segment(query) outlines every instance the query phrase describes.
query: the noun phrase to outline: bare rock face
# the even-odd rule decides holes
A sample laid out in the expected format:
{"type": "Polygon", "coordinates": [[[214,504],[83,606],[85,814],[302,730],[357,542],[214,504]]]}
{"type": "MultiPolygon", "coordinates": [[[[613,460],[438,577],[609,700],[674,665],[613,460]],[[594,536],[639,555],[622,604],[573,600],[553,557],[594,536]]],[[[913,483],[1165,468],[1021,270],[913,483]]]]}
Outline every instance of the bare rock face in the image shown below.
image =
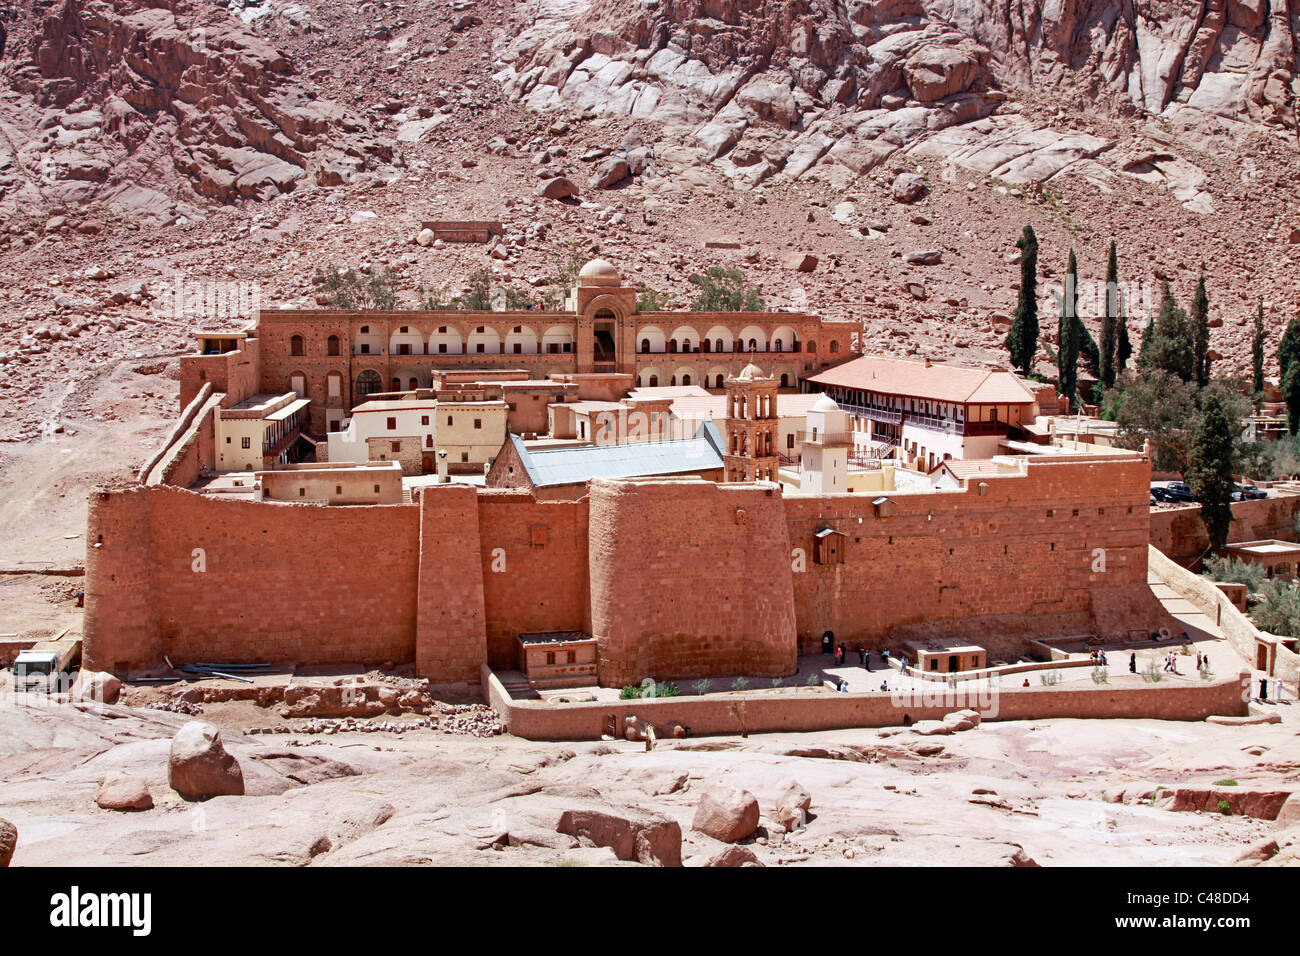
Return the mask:
{"type": "Polygon", "coordinates": [[[241,795],[245,792],[243,775],[237,759],[224,749],[217,726],[201,721],[192,721],[185,724],[173,739],[168,766],[168,780],[171,787],[187,800],[203,800],[222,795],[241,795]]]}
{"type": "Polygon", "coordinates": [[[564,811],[557,826],[557,832],[591,841],[594,845],[611,848],[619,860],[633,860],[648,865],[681,867],[681,830],[677,822],[659,814],[640,810],[612,811],[579,809],[564,811]]]}
{"type": "Polygon", "coordinates": [[[139,778],[120,770],[108,773],[99,784],[96,795],[96,804],[105,809],[123,811],[141,811],[151,809],[154,804],[146,784],[139,778]]]}
{"type": "Polygon", "coordinates": [[[1278,812],[1276,819],[1279,826],[1283,828],[1300,825],[1300,790],[1291,794],[1282,805],[1278,812]]]}
{"type": "Polygon", "coordinates": [[[222,10],[185,0],[63,0],[48,13],[33,37],[29,58],[12,72],[13,89],[30,97],[36,112],[48,111],[40,126],[54,135],[35,136],[19,154],[25,165],[42,170],[40,194],[49,201],[87,201],[133,189],[147,192],[114,204],[135,211],[152,195],[187,183],[195,197],[268,199],[293,190],[304,178],[318,173],[317,181],[344,181],[369,152],[388,159],[392,147],[364,136],[366,121],[332,102],[316,98],[306,83],[294,74],[290,59],[222,10]]]}
{"type": "Polygon", "coordinates": [[[714,787],[705,791],[700,800],[692,824],[692,828],[724,843],[734,843],[752,836],[759,826],[759,806],[756,797],[747,791],[722,787],[714,787]]]}
{"type": "Polygon", "coordinates": [[[0,819],[0,867],[8,867],[12,859],[17,844],[17,830],[14,824],[6,820],[0,819]]]}

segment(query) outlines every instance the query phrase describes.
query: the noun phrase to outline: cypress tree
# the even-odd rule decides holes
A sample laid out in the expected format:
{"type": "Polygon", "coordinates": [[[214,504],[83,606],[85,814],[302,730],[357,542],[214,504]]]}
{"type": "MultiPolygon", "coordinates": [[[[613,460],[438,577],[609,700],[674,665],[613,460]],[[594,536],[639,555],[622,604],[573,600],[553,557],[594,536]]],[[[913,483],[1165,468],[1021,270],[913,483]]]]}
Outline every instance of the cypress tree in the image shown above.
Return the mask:
{"type": "Polygon", "coordinates": [[[1252,342],[1252,355],[1253,389],[1255,393],[1262,393],[1264,388],[1264,356],[1265,330],[1261,297],[1258,306],[1257,314],[1255,318],[1252,342]]]}
{"type": "Polygon", "coordinates": [[[1178,307],[1167,281],[1163,285],[1161,306],[1158,313],[1149,325],[1143,343],[1139,364],[1151,368],[1160,368],[1178,376],[1184,382],[1198,381],[1193,328],[1186,311],[1178,307]]]}
{"type": "Polygon", "coordinates": [[[1193,437],[1186,476],[1189,487],[1201,501],[1201,515],[1214,548],[1222,548],[1226,542],[1232,520],[1231,495],[1233,491],[1234,427],[1218,391],[1212,390],[1205,395],[1201,417],[1193,437]]]}
{"type": "Polygon", "coordinates": [[[1081,345],[1079,333],[1082,327],[1077,315],[1077,264],[1075,254],[1071,249],[1068,262],[1058,328],[1058,372],[1059,392],[1073,403],[1077,398],[1078,359],[1081,345]]]}
{"type": "Polygon", "coordinates": [[[1201,388],[1205,387],[1210,380],[1209,333],[1209,306],[1204,274],[1199,279],[1194,295],[1190,312],[1193,334],[1196,381],[1201,388]]]}
{"type": "Polygon", "coordinates": [[[1133,351],[1128,331],[1122,298],[1117,291],[1118,309],[1117,317],[1118,327],[1118,338],[1116,360],[1117,375],[1125,370],[1133,351]]]}
{"type": "Polygon", "coordinates": [[[1117,252],[1116,242],[1112,241],[1109,252],[1106,279],[1105,302],[1101,331],[1099,377],[1103,388],[1113,387],[1117,374],[1116,366],[1119,348],[1119,303],[1117,252]]]}
{"type": "Polygon", "coordinates": [[[1279,382],[1283,382],[1290,366],[1296,358],[1300,356],[1300,317],[1296,317],[1289,322],[1280,342],[1277,353],[1279,377],[1279,382]]]}
{"type": "Polygon", "coordinates": [[[1265,385],[1265,358],[1264,351],[1266,339],[1262,299],[1258,303],[1257,313],[1255,317],[1252,339],[1252,367],[1254,391],[1261,394],[1265,385]]]}
{"type": "Polygon", "coordinates": [[[1036,293],[1036,267],[1038,251],[1038,242],[1031,226],[1026,225],[1016,244],[1021,251],[1021,276],[1015,317],[1005,341],[1013,366],[1027,376],[1032,372],[1038,347],[1039,329],[1036,293]]]}
{"type": "Polygon", "coordinates": [[[1283,376],[1281,382],[1281,388],[1288,412],[1288,430],[1291,435],[1295,435],[1300,428],[1300,363],[1292,362],[1283,376]]]}

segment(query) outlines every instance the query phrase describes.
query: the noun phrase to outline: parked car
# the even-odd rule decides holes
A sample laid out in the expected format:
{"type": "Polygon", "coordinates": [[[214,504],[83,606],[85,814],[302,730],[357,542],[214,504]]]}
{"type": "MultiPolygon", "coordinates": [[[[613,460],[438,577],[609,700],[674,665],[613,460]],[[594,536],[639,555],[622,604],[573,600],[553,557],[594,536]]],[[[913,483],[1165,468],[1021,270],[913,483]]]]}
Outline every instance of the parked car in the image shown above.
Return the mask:
{"type": "Polygon", "coordinates": [[[1252,484],[1240,484],[1235,486],[1235,490],[1240,492],[1243,500],[1253,500],[1264,499],[1268,497],[1268,492],[1252,484]]]}
{"type": "Polygon", "coordinates": [[[1167,485],[1165,490],[1170,499],[1174,501],[1194,503],[1200,501],[1192,492],[1189,486],[1184,482],[1172,482],[1167,485]]]}
{"type": "Polygon", "coordinates": [[[1157,501],[1165,503],[1177,503],[1179,499],[1173,497],[1163,486],[1153,486],[1150,490],[1151,496],[1157,501]]]}

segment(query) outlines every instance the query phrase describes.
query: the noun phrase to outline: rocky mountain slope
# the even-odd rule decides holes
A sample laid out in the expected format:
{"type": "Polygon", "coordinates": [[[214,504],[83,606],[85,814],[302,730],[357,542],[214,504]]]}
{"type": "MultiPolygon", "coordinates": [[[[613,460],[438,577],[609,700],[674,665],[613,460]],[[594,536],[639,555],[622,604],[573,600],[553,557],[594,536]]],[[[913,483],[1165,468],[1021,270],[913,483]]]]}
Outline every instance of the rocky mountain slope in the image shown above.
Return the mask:
{"type": "Polygon", "coordinates": [[[28,440],[77,415],[68,395],[112,363],[178,352],[193,326],[230,324],[220,309],[174,309],[178,279],[204,292],[255,283],[263,306],[316,302],[315,271],[328,264],[394,269],[404,303],[415,304],[419,287],[458,289],[472,270],[490,265],[499,282],[542,294],[564,258],[600,253],[637,280],[687,306],[690,274],[712,264],[738,266],[763,286],[769,307],[804,308],[860,324],[863,348],[997,363],[1018,277],[1013,241],[1027,222],[1040,233],[1044,325],[1070,247],[1078,251],[1084,280],[1101,280],[1106,246],[1117,240],[1136,335],[1164,277],[1184,299],[1205,269],[1222,369],[1244,370],[1250,318],[1261,295],[1274,340],[1300,303],[1292,278],[1298,250],[1293,20],[1285,0],[1146,3],[790,0],[531,0],[387,0],[349,9],[319,2],[175,0],[21,0],[0,69],[0,439],[28,440]],[[415,245],[420,219],[499,218],[507,234],[491,247],[415,245]],[[552,200],[539,187],[563,177],[578,195],[552,200]]]}

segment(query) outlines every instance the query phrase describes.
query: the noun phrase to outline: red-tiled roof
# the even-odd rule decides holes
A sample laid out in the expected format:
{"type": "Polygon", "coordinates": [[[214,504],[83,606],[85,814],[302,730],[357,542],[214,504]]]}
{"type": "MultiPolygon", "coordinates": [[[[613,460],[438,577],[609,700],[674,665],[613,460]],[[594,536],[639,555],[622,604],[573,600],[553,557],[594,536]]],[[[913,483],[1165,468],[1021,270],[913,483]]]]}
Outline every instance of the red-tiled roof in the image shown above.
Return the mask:
{"type": "Polygon", "coordinates": [[[1028,388],[1012,372],[941,364],[873,356],[864,356],[808,377],[808,381],[824,386],[835,386],[942,402],[981,404],[1032,404],[1035,398],[1028,388]]]}

